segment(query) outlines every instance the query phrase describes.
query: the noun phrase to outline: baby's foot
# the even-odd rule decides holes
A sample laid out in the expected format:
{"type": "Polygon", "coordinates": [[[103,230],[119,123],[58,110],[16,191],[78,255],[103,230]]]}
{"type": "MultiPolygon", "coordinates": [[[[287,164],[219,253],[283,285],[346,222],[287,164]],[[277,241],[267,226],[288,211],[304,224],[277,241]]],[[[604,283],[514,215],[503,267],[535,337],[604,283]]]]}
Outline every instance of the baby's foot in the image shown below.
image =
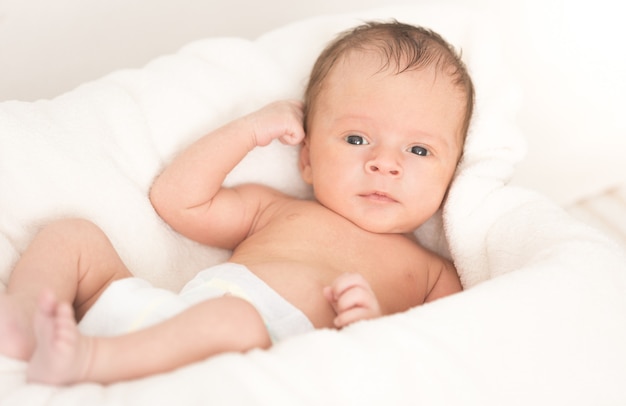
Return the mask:
{"type": "Polygon", "coordinates": [[[17,299],[4,293],[0,293],[0,354],[13,358],[24,360],[28,360],[32,353],[34,346],[34,339],[32,327],[32,322],[26,310],[17,299]]]}
{"type": "Polygon", "coordinates": [[[34,328],[36,340],[36,347],[28,365],[27,376],[28,381],[52,384],[65,384],[77,382],[83,379],[86,373],[90,357],[91,341],[88,337],[82,336],[79,332],[71,305],[64,303],[59,303],[51,292],[45,292],[40,299],[37,311],[34,318],[34,328]]]}

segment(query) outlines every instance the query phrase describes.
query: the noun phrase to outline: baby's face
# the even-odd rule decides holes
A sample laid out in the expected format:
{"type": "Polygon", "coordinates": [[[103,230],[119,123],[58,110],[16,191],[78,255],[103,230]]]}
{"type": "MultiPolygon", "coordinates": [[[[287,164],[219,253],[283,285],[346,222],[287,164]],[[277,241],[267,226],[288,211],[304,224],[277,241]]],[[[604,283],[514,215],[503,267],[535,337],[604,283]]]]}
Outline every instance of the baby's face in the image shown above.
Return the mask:
{"type": "Polygon", "coordinates": [[[462,92],[452,84],[448,76],[431,68],[397,74],[392,70],[380,70],[380,57],[370,53],[356,53],[336,65],[326,78],[323,88],[317,97],[309,124],[307,139],[301,153],[302,177],[313,186],[316,198],[320,203],[368,231],[380,233],[408,233],[420,226],[439,209],[453,175],[462,149],[461,130],[465,104],[462,92]]]}

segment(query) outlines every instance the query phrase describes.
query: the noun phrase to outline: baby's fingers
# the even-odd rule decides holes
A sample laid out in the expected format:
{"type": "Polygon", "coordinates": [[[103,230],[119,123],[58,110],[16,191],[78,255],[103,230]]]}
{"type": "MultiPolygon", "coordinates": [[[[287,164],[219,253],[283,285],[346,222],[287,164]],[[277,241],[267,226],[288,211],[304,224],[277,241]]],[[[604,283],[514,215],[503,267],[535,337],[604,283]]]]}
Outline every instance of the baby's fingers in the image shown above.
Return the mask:
{"type": "Polygon", "coordinates": [[[358,321],[372,318],[372,316],[369,309],[361,307],[354,307],[350,309],[337,314],[337,316],[334,320],[334,325],[338,328],[342,328],[347,326],[353,323],[358,321]]]}
{"type": "Polygon", "coordinates": [[[357,273],[344,273],[337,277],[334,281],[332,285],[333,290],[336,297],[340,296],[346,291],[353,288],[358,287],[368,290],[372,290],[363,276],[357,273]]]}
{"type": "Polygon", "coordinates": [[[279,139],[282,144],[295,146],[301,143],[305,136],[304,130],[300,128],[296,128],[295,131],[291,132],[292,133],[287,133],[280,137],[279,139]]]}
{"type": "Polygon", "coordinates": [[[373,294],[369,291],[360,286],[352,286],[342,292],[340,296],[336,300],[335,309],[339,314],[357,307],[364,308],[370,308],[374,306],[376,300],[373,294]]]}

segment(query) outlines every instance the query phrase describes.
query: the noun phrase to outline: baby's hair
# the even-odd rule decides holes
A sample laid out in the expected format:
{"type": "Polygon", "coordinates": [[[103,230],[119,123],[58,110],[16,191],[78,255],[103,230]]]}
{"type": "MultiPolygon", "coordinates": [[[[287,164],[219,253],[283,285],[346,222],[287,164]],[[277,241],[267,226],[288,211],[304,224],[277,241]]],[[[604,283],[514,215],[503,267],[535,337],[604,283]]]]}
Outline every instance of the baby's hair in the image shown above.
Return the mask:
{"type": "Polygon", "coordinates": [[[391,67],[395,68],[397,74],[411,70],[418,70],[433,65],[440,71],[446,74],[452,79],[453,83],[461,89],[465,96],[466,107],[462,131],[463,138],[466,137],[473,111],[474,101],[474,87],[467,69],[460,56],[452,46],[438,34],[430,29],[406,24],[393,20],[389,22],[368,22],[342,33],[323,50],[314,64],[304,96],[305,106],[305,130],[315,99],[322,89],[325,78],[337,62],[353,51],[373,50],[379,52],[383,58],[381,71],[391,67]]]}

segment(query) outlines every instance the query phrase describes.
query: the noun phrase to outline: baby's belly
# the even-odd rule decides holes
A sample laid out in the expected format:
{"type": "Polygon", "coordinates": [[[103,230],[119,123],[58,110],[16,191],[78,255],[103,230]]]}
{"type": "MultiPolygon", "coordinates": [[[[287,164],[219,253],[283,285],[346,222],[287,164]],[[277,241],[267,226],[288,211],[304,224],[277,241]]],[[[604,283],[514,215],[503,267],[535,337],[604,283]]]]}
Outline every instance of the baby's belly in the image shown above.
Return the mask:
{"type": "Polygon", "coordinates": [[[239,261],[234,256],[230,261],[244,265],[252,272],[288,301],[298,308],[306,315],[316,328],[333,327],[333,320],[336,315],[333,309],[323,295],[323,288],[331,283],[337,275],[331,270],[295,261],[275,261],[247,263],[243,261],[239,261]]]}

